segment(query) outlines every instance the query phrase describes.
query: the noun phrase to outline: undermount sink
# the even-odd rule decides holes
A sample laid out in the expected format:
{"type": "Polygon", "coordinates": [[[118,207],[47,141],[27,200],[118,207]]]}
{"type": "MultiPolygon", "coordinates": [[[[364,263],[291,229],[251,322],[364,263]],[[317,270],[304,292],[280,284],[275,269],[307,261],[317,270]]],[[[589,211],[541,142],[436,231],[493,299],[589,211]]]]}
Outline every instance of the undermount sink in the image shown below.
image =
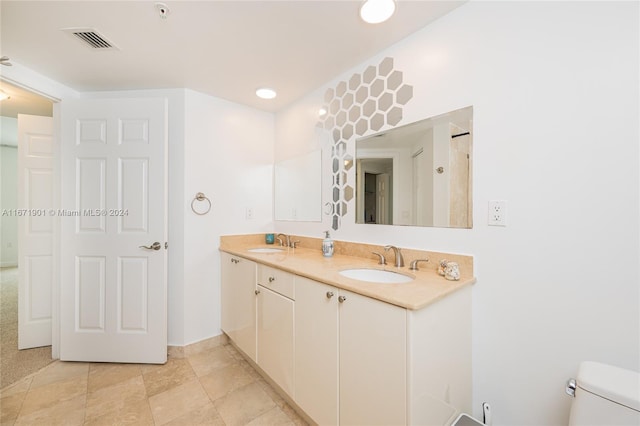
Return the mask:
{"type": "Polygon", "coordinates": [[[414,280],[414,278],[403,274],[391,271],[385,270],[365,268],[356,268],[352,269],[347,269],[339,272],[342,276],[353,279],[363,281],[379,283],[406,283],[414,280]]]}
{"type": "Polygon", "coordinates": [[[262,247],[264,248],[254,248],[248,249],[249,252],[258,253],[278,253],[283,251],[283,249],[279,248],[268,248],[262,247]]]}

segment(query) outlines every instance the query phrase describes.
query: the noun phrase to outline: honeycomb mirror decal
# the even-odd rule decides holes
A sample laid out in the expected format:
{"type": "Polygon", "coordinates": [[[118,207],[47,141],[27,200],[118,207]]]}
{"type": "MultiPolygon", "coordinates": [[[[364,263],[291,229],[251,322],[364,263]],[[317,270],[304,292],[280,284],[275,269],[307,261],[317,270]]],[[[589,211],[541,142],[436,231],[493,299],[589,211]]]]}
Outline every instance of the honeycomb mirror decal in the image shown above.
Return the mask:
{"type": "Polygon", "coordinates": [[[395,126],[402,120],[404,107],[413,96],[413,86],[405,84],[402,71],[394,69],[394,58],[386,57],[376,66],[370,65],[361,73],[354,74],[346,81],[339,82],[335,88],[327,89],[324,98],[323,114],[317,125],[332,134],[331,162],[332,184],[331,191],[331,225],[334,230],[340,229],[341,219],[348,213],[347,203],[353,199],[354,183],[349,181],[349,170],[354,166],[354,159],[347,151],[347,145],[353,142],[356,136],[362,136],[369,132],[379,131],[384,125],[395,126]]]}

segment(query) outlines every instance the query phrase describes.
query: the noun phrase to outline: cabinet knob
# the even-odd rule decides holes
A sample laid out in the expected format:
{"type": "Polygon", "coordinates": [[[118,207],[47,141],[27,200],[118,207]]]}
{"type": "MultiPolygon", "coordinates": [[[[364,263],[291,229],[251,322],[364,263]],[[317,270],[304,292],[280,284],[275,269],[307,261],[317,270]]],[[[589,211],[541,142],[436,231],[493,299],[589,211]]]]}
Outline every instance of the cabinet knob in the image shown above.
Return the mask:
{"type": "Polygon", "coordinates": [[[269,276],[268,281],[271,282],[275,281],[275,277],[270,277],[269,276]]]}
{"type": "Polygon", "coordinates": [[[326,297],[329,299],[331,299],[334,295],[334,293],[330,291],[327,291],[326,293],[326,297]]]}
{"type": "Polygon", "coordinates": [[[232,263],[237,263],[235,264],[239,263],[239,260],[234,258],[232,258],[230,259],[232,263]]]}
{"type": "Polygon", "coordinates": [[[254,292],[256,296],[257,295],[260,294],[260,290],[258,289],[257,288],[254,292]]]}
{"type": "Polygon", "coordinates": [[[346,301],[346,297],[344,296],[339,296],[338,299],[339,302],[342,303],[345,301],[346,301]]]}

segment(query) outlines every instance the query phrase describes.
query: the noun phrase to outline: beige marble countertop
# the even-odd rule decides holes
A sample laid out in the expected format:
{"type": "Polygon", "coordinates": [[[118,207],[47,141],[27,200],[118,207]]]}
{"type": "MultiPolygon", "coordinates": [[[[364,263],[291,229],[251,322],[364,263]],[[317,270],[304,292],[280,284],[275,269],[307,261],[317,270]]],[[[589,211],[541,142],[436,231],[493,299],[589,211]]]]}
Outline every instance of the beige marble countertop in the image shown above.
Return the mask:
{"type": "Polygon", "coordinates": [[[408,267],[412,259],[405,256],[405,268],[396,268],[393,264],[393,255],[387,256],[388,265],[379,265],[375,259],[337,253],[330,257],[323,257],[321,250],[316,248],[312,239],[303,239],[303,245],[308,242],[308,247],[288,248],[284,247],[282,252],[274,253],[262,253],[250,252],[249,249],[262,247],[281,248],[276,245],[268,245],[255,236],[222,236],[219,250],[238,256],[318,281],[411,310],[417,310],[429,305],[466,286],[476,282],[475,277],[465,274],[461,264],[461,279],[457,281],[450,281],[439,275],[434,266],[438,262],[431,258],[429,268],[420,263],[418,271],[411,271],[408,267]],[[413,277],[414,281],[399,284],[373,283],[347,278],[339,274],[339,271],[351,268],[369,268],[389,270],[413,277]]]}

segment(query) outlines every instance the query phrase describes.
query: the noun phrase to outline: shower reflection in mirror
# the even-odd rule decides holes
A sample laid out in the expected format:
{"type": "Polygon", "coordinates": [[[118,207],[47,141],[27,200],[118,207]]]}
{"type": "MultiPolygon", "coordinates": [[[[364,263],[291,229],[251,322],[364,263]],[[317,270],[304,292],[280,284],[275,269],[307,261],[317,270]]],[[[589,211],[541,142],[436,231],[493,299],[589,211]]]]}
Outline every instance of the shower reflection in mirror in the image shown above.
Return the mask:
{"type": "Polygon", "coordinates": [[[358,139],[356,143],[356,222],[363,224],[376,224],[466,228],[472,228],[472,134],[473,108],[470,106],[358,139]]]}

